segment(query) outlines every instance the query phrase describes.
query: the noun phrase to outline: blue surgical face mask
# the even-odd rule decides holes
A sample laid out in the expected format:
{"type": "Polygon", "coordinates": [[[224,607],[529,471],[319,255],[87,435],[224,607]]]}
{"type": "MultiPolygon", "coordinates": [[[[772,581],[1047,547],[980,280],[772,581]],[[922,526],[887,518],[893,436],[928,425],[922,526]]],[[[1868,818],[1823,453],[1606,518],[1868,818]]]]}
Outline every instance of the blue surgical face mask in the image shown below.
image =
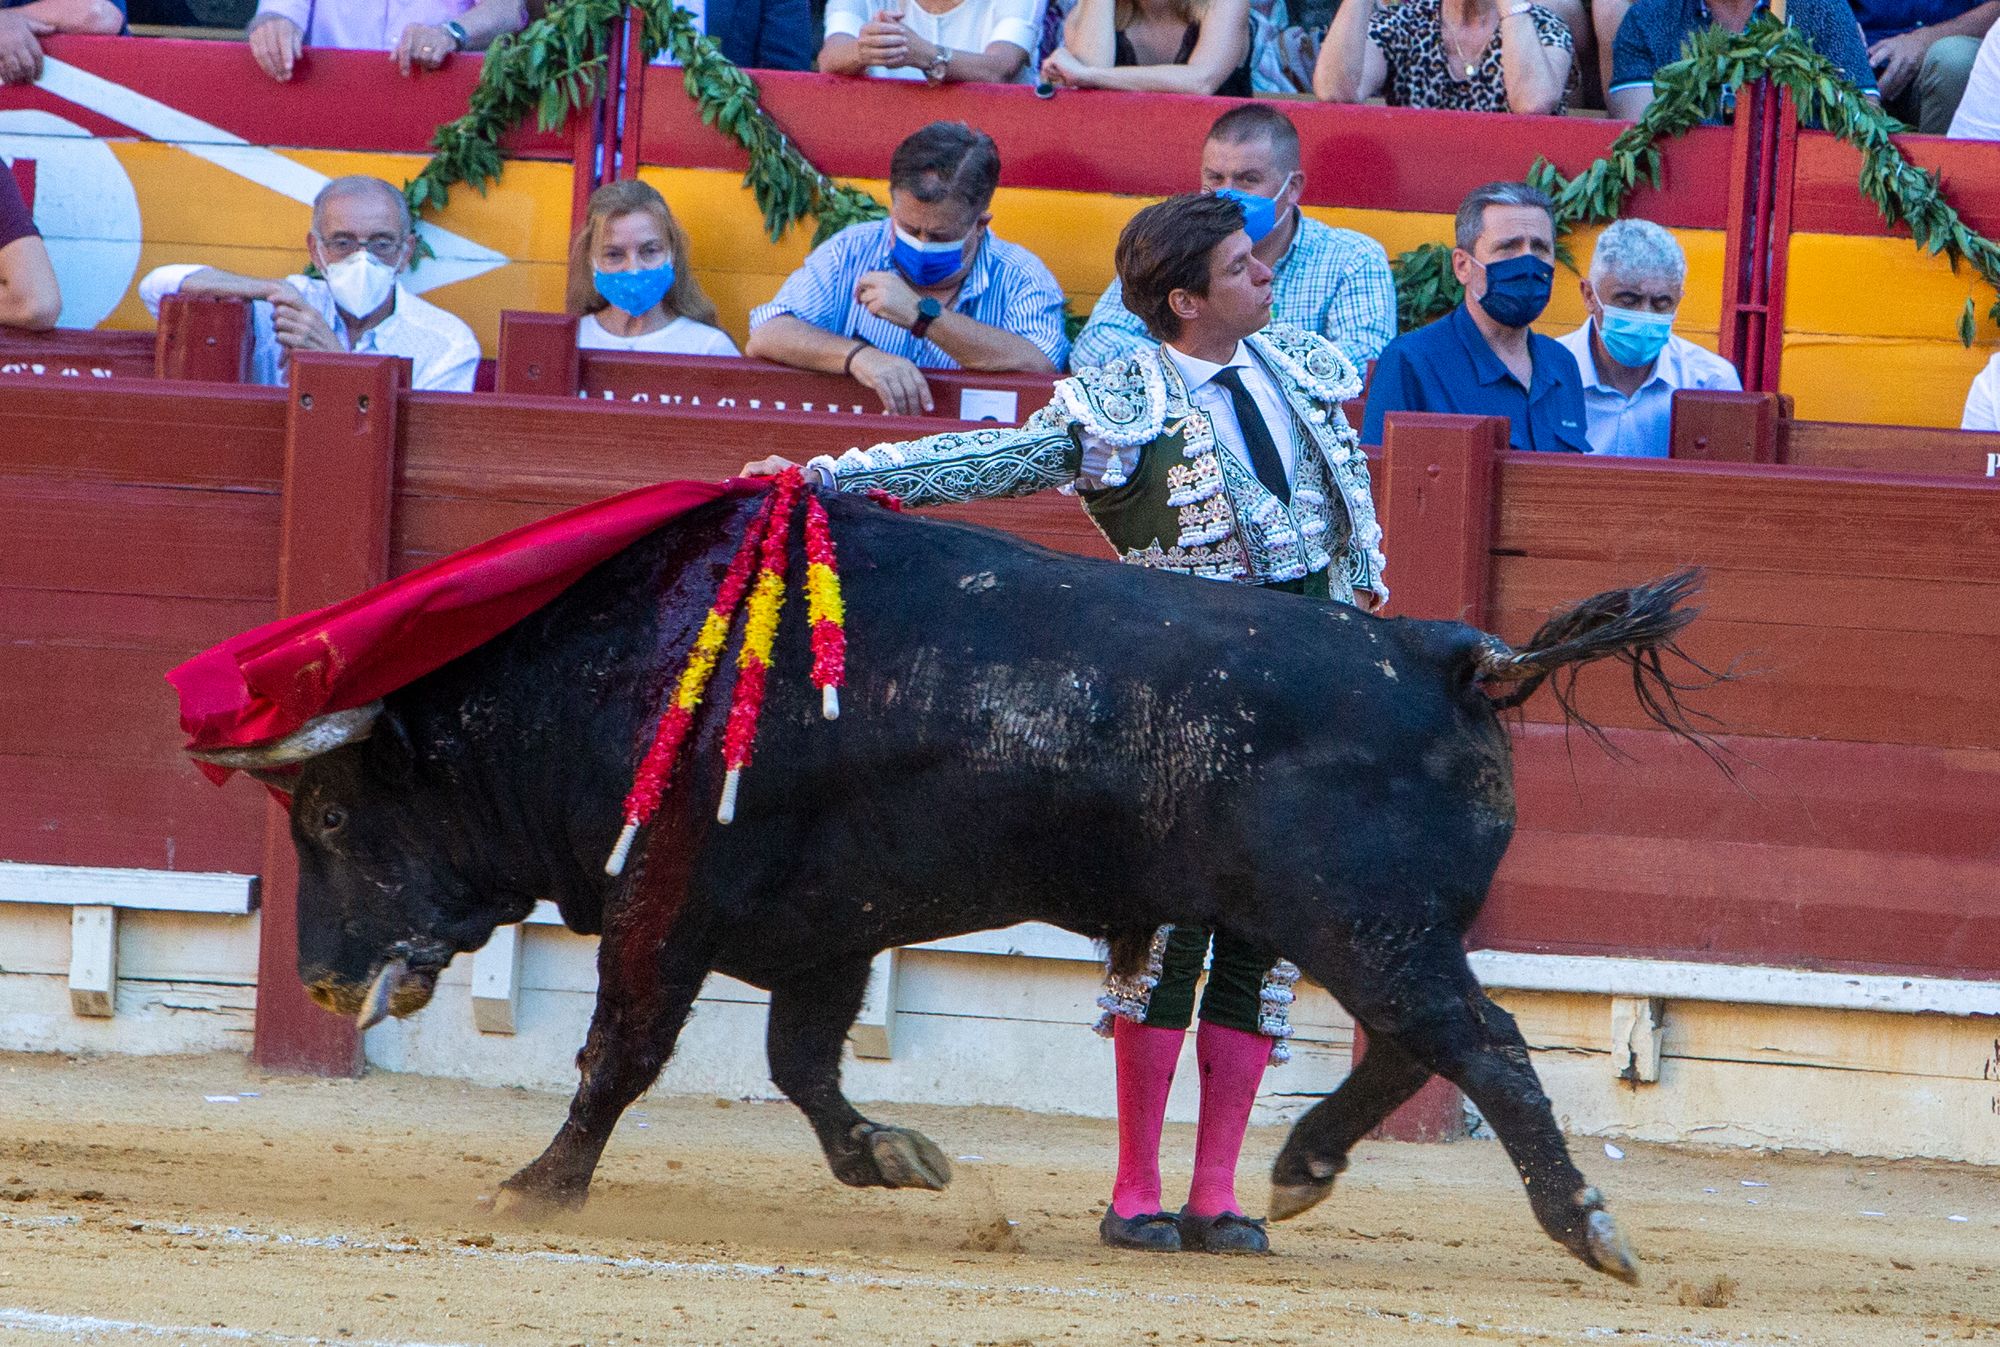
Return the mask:
{"type": "Polygon", "coordinates": [[[1235,187],[1215,190],[1214,195],[1235,202],[1244,214],[1244,229],[1254,246],[1263,240],[1276,226],[1278,215],[1275,199],[1256,195],[1235,187]]]}
{"type": "Polygon", "coordinates": [[[1530,254],[1523,254],[1483,265],[1487,279],[1487,288],[1477,301],[1490,317],[1504,326],[1515,328],[1526,327],[1543,313],[1551,296],[1554,268],[1550,263],[1530,254]]]}
{"type": "Polygon", "coordinates": [[[610,272],[594,269],[594,285],[597,293],[611,305],[636,317],[650,312],[666,295],[675,281],[675,269],[670,261],[648,269],[610,272]]]}
{"type": "Polygon", "coordinates": [[[907,233],[899,227],[895,227],[892,260],[897,269],[915,286],[926,287],[937,285],[959,272],[965,266],[965,248],[969,238],[944,242],[926,242],[907,233]]]}
{"type": "Polygon", "coordinates": [[[1669,339],[1675,314],[1626,309],[1605,305],[1597,328],[1607,351],[1617,363],[1630,368],[1644,368],[1657,359],[1669,339]]]}

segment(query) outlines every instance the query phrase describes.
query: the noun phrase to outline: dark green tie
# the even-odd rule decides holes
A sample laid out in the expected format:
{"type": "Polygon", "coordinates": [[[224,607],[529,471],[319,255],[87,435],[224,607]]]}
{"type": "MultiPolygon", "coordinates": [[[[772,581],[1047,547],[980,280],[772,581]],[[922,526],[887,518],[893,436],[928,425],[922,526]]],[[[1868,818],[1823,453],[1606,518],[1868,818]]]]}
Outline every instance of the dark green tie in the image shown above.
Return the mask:
{"type": "Polygon", "coordinates": [[[1254,473],[1261,484],[1283,503],[1290,504],[1291,487],[1284,470],[1281,457],[1257,403],[1242,382],[1240,366],[1228,366],[1216,373],[1210,381],[1228,390],[1254,473]]]}

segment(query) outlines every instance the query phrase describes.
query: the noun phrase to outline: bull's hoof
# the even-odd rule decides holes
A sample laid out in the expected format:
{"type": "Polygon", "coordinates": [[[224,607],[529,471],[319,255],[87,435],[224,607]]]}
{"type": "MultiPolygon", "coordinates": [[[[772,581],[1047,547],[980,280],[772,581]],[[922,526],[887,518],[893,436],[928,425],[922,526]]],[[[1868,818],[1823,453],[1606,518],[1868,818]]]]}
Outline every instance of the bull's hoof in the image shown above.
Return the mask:
{"type": "Polygon", "coordinates": [[[1312,1208],[1330,1194],[1333,1188],[1333,1180],[1329,1178],[1322,1182],[1307,1182],[1284,1184],[1273,1182],[1267,1219],[1271,1221],[1282,1221],[1290,1219],[1312,1208]]]}
{"type": "Polygon", "coordinates": [[[868,1124],[857,1130],[858,1139],[864,1142],[879,1177],[879,1186],[894,1188],[919,1188],[942,1192],[949,1184],[952,1176],[950,1164],[940,1149],[924,1135],[912,1129],[868,1124]]]}
{"type": "Polygon", "coordinates": [[[1636,1257],[1619,1231],[1615,1221],[1607,1211],[1600,1208],[1589,1213],[1585,1222],[1586,1247],[1589,1256],[1584,1260],[1595,1268],[1630,1285],[1638,1285],[1640,1281],[1639,1265],[1636,1257]]]}
{"type": "Polygon", "coordinates": [[[581,1208],[587,1199],[588,1190],[569,1192],[517,1185],[511,1180],[502,1185],[496,1193],[478,1199],[478,1205],[490,1211],[495,1219],[524,1224],[535,1224],[563,1213],[581,1208]]]}

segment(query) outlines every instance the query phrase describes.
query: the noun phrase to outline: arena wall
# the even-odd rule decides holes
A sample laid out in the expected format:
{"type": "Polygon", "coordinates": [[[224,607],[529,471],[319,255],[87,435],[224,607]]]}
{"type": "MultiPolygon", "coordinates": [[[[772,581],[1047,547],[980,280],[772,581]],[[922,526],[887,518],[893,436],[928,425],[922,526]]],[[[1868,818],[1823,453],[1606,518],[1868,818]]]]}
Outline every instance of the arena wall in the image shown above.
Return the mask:
{"type": "MultiPolygon", "coordinates": [[[[1665,1002],[1658,1082],[1622,1079],[1613,1060],[1614,997],[1497,989],[1496,998],[1518,1017],[1560,1121],[1571,1135],[2000,1163],[2000,1044],[1992,1018],[1757,1006],[1693,1000],[1665,1002]]],[[[850,1053],[845,1077],[855,1099],[895,1103],[988,1104],[1104,1118],[1114,1113],[1109,1045],[1090,1032],[1099,973],[1083,940],[1035,941],[1053,953],[1018,955],[966,952],[1008,945],[1006,934],[899,952],[889,1058],[850,1053]]],[[[157,912],[126,913],[119,926],[116,1015],[90,1018],[72,1013],[70,911],[6,901],[5,870],[0,873],[0,1051],[146,1055],[248,1050],[256,994],[257,918],[157,912]]],[[[521,926],[513,1033],[482,1031],[473,956],[454,961],[425,1013],[371,1029],[364,1043],[371,1068],[562,1092],[570,1090],[594,995],[595,941],[543,923],[521,926]]],[[[712,978],[656,1094],[775,1099],[764,1068],[764,993],[723,977],[712,978]]],[[[1353,1025],[1321,990],[1305,986],[1294,1016],[1293,1062],[1267,1074],[1258,1113],[1265,1121],[1294,1117],[1348,1072],[1353,1025]]],[[[1178,1121],[1195,1116],[1191,1046],[1169,1108],[1178,1121]]],[[[874,1023],[862,1027],[867,1051],[880,1052],[881,986],[876,986],[874,1023]]]]}

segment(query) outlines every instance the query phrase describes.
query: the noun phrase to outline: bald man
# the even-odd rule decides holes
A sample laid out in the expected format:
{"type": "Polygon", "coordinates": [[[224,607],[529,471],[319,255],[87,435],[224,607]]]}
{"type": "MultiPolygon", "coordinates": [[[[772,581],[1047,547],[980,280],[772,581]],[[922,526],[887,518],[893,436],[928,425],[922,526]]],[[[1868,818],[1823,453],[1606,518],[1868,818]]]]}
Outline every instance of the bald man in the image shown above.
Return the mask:
{"type": "Polygon", "coordinates": [[[253,381],[278,386],[287,382],[290,351],[319,350],[403,356],[413,361],[413,388],[429,391],[471,391],[480,356],[479,344],[468,324],[411,293],[398,279],[410,261],[415,242],[413,219],[403,194],[382,179],[354,175],[330,181],[315,198],[306,248],[317,275],[294,274],[275,280],[238,275],[217,268],[179,264],[157,267],[140,282],[139,296],[156,318],[163,296],[174,293],[235,297],[253,301],[253,381]]]}

